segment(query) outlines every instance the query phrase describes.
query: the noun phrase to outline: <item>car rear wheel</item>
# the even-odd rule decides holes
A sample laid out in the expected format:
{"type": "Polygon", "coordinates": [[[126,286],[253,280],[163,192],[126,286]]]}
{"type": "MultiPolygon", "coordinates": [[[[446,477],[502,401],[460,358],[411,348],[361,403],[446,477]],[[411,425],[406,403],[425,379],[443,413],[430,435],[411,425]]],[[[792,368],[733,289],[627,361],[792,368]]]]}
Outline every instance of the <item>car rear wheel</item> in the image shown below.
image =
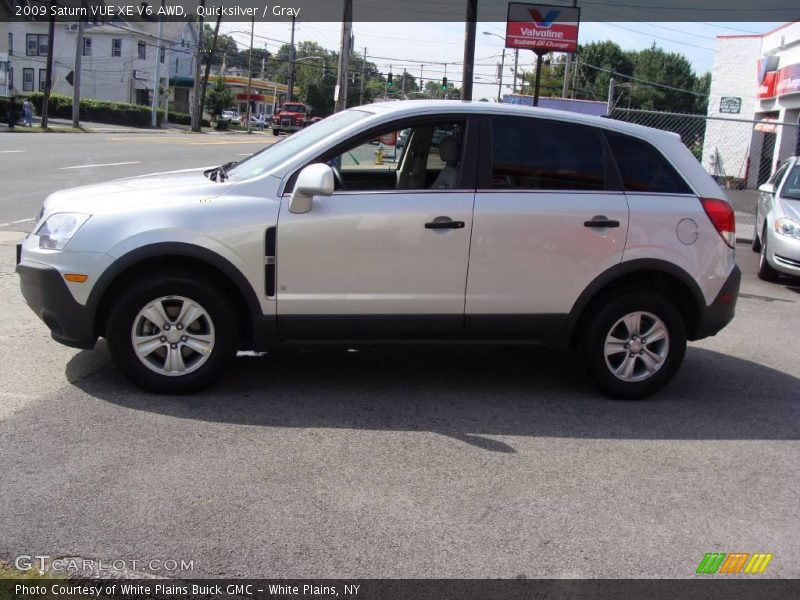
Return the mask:
{"type": "Polygon", "coordinates": [[[768,251],[767,230],[765,226],[762,232],[759,262],[757,274],[759,278],[765,281],[772,282],[777,281],[779,277],[778,272],[768,263],[768,251]]]}
{"type": "Polygon", "coordinates": [[[587,369],[596,386],[607,396],[622,399],[639,399],[652,394],[665,386],[673,378],[684,358],[686,346],[686,331],[682,315],[670,302],[651,292],[641,291],[618,296],[604,303],[589,320],[583,333],[582,348],[587,369]]]}
{"type": "Polygon", "coordinates": [[[161,275],[132,285],[120,297],[109,314],[106,329],[109,350],[116,365],[127,378],[139,387],[156,393],[177,394],[194,392],[210,385],[219,378],[236,354],[238,325],[236,317],[225,299],[224,291],[213,286],[199,284],[192,280],[177,276],[161,275]]]}

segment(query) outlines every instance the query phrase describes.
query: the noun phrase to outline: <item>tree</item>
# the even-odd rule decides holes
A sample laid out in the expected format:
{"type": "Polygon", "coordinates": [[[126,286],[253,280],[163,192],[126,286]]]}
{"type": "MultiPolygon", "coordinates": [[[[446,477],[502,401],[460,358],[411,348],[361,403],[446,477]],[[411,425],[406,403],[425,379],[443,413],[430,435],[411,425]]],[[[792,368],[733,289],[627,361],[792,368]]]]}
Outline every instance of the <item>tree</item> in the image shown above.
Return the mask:
{"type": "Polygon", "coordinates": [[[693,112],[706,115],[708,106],[708,98],[710,91],[711,77],[711,73],[707,72],[699,77],[697,77],[694,88],[696,94],[694,102],[694,110],[693,112]]]}
{"type": "MultiPolygon", "coordinates": [[[[221,66],[223,61],[223,57],[227,57],[227,62],[228,66],[242,66],[238,64],[239,51],[237,43],[232,36],[225,34],[218,34],[217,38],[215,51],[210,55],[210,63],[215,66],[221,66]]],[[[211,48],[215,33],[215,29],[211,27],[207,22],[203,27],[203,48],[207,49],[211,48]]],[[[243,65],[246,66],[246,61],[243,65]]]]}
{"type": "Polygon", "coordinates": [[[691,93],[695,89],[696,77],[689,62],[683,55],[676,53],[669,53],[657,47],[654,42],[652,47],[637,53],[633,76],[639,80],[634,87],[632,95],[632,103],[637,108],[662,111],[691,112],[695,109],[695,95],[691,93]],[[642,80],[662,85],[649,85],[641,82],[642,80]]]}
{"type": "MultiPolygon", "coordinates": [[[[576,84],[574,93],[576,98],[594,100],[605,100],[607,96],[608,85],[611,78],[621,79],[618,74],[632,76],[637,52],[625,52],[619,45],[612,41],[594,42],[579,47],[573,68],[579,71],[574,72],[576,84]]],[[[563,78],[563,67],[561,73],[563,78]]]]}
{"type": "Polygon", "coordinates": [[[205,107],[213,117],[219,117],[223,111],[232,105],[234,98],[233,92],[225,83],[221,76],[217,76],[213,86],[207,92],[205,103],[205,107]]]}

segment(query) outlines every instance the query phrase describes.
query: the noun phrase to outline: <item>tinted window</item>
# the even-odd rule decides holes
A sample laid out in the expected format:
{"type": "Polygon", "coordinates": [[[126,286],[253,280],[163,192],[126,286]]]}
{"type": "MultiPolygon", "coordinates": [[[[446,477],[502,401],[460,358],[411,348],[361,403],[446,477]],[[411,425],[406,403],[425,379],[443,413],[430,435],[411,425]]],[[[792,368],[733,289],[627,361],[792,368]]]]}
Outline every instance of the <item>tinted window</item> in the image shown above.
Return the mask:
{"type": "Polygon", "coordinates": [[[789,173],[784,184],[781,195],[784,197],[795,199],[800,199],[800,165],[796,165],[789,173]]]}
{"type": "Polygon", "coordinates": [[[768,183],[772,184],[776,187],[779,186],[783,176],[789,165],[789,161],[786,161],[781,165],[768,181],[768,183]]]}
{"type": "Polygon", "coordinates": [[[623,135],[606,132],[606,136],[620,171],[626,191],[658,193],[690,194],[691,190],[677,172],[655,148],[648,143],[623,135]]]}
{"type": "Polygon", "coordinates": [[[533,119],[495,118],[492,125],[493,137],[491,187],[499,189],[569,190],[605,190],[604,147],[598,132],[590,128],[552,121],[533,119]]]}

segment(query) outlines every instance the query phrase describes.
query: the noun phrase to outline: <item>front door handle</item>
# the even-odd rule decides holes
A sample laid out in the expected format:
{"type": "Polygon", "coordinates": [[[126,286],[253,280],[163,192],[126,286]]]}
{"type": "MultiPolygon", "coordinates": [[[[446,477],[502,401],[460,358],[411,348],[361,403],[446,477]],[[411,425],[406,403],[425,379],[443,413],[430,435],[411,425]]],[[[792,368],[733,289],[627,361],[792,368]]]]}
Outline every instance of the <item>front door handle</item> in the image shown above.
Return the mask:
{"type": "Polygon", "coordinates": [[[440,221],[435,221],[426,223],[425,226],[426,229],[438,230],[449,229],[462,229],[465,227],[465,223],[462,221],[442,220],[440,221]]]}
{"type": "Polygon", "coordinates": [[[584,226],[588,228],[616,228],[620,226],[620,221],[608,219],[606,216],[601,215],[597,215],[590,220],[584,222],[584,226]]]}

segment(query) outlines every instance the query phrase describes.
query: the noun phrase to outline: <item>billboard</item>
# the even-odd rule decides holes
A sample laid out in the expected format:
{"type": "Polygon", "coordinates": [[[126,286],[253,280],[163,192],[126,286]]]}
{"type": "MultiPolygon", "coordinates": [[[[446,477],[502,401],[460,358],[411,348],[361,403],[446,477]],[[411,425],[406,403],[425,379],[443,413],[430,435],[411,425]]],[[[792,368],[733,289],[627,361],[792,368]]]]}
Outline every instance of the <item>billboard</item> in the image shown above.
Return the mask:
{"type": "Polygon", "coordinates": [[[548,5],[517,3],[513,2],[508,4],[508,12],[506,32],[506,47],[528,49],[543,53],[550,52],[564,52],[571,53],[577,51],[580,14],[580,8],[548,5]]]}

